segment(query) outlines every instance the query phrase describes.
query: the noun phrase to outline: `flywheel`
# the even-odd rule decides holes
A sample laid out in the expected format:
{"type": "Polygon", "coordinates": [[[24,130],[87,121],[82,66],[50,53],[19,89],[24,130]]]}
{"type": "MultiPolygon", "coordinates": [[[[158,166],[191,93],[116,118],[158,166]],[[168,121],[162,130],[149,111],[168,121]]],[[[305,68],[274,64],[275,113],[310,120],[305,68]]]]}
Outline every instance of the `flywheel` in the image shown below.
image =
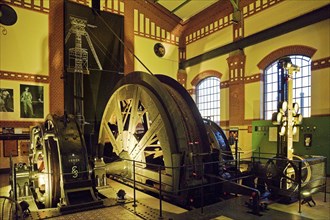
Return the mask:
{"type": "MultiPolygon", "coordinates": [[[[210,151],[210,146],[203,120],[194,102],[190,97],[186,90],[176,81],[164,75],[152,75],[142,72],[134,72],[129,74],[119,81],[114,90],[108,102],[104,111],[99,134],[99,143],[105,146],[110,145],[114,153],[121,158],[131,161],[139,162],[135,171],[137,180],[144,183],[152,182],[157,183],[159,178],[158,171],[162,167],[161,176],[165,191],[176,192],[188,186],[199,184],[203,177],[203,172],[210,172],[200,164],[210,161],[209,153],[210,151]]],[[[129,171],[124,174],[131,177],[133,164],[125,162],[122,168],[126,167],[129,171]]],[[[109,166],[109,173],[115,172],[109,166]]],[[[102,152],[97,157],[103,158],[102,152]]]]}

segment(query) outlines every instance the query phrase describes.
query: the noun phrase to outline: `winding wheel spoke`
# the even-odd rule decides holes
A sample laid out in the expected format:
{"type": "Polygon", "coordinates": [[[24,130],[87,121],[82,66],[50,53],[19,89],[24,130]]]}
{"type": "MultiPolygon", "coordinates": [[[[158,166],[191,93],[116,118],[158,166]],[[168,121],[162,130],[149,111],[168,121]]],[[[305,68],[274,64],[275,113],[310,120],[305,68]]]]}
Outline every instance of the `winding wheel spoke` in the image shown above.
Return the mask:
{"type": "Polygon", "coordinates": [[[159,114],[151,125],[147,131],[143,136],[142,138],[138,143],[130,152],[130,154],[134,160],[138,157],[145,148],[153,143],[158,140],[157,133],[162,129],[164,125],[160,116],[159,114]]]}

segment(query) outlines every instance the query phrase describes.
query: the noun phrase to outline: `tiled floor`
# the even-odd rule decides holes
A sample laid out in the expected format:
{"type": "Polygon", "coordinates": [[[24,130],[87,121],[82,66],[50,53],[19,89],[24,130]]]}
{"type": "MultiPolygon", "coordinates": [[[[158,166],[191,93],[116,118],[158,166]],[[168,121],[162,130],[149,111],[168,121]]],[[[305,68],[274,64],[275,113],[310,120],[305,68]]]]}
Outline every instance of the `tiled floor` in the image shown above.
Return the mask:
{"type": "MultiPolygon", "coordinates": [[[[111,206],[99,209],[96,209],[54,217],[47,217],[48,219],[61,220],[86,220],[90,219],[115,220],[125,220],[152,219],[185,220],[183,219],[192,220],[197,219],[210,220],[208,219],[216,220],[239,219],[250,220],[248,219],[268,220],[272,219],[277,220],[313,219],[326,220],[330,220],[330,178],[328,178],[328,185],[327,202],[324,202],[324,193],[318,193],[312,196],[316,203],[316,207],[310,207],[306,204],[302,205],[301,213],[298,213],[298,202],[287,205],[276,203],[270,205],[268,210],[261,212],[262,216],[258,216],[250,214],[244,204],[249,198],[241,196],[208,206],[201,209],[196,209],[189,211],[166,202],[162,202],[162,214],[159,210],[159,200],[156,198],[136,190],[137,203],[134,207],[132,200],[124,204],[111,206]]],[[[133,198],[133,189],[109,179],[110,187],[99,192],[108,197],[112,197],[119,189],[124,189],[128,198],[133,198]]],[[[0,195],[8,195],[9,186],[8,175],[0,174],[0,195]]],[[[35,219],[46,218],[41,214],[37,215],[33,214],[28,219],[35,219]]]]}

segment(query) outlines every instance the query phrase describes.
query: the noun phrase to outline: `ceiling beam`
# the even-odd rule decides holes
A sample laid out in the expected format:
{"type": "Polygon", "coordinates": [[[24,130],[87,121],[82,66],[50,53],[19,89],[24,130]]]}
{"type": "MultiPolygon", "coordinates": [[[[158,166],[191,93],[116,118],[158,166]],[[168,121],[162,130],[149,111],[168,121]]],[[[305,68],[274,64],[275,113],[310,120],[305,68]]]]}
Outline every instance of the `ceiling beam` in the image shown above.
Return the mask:
{"type": "Polygon", "coordinates": [[[330,5],[325,6],[288,21],[264,30],[223,46],[217,48],[205,53],[191,58],[184,61],[179,64],[179,68],[183,69],[190,66],[196,65],[207,60],[226,54],[239,49],[244,49],[244,48],[279,36],[313,24],[321,21],[330,18],[330,5]]]}
{"type": "Polygon", "coordinates": [[[191,1],[192,0],[187,0],[185,1],[171,11],[171,13],[174,13],[181,8],[191,1]]]}

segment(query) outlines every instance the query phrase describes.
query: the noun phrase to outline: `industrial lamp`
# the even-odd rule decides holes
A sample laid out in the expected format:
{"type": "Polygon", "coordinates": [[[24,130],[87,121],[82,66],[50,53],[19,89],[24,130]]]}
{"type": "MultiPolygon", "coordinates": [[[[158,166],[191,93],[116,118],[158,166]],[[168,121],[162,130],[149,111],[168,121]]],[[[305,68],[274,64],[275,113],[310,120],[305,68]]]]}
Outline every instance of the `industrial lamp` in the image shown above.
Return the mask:
{"type": "Polygon", "coordinates": [[[117,193],[117,200],[120,204],[121,203],[125,202],[126,199],[125,198],[126,192],[122,189],[120,189],[117,193]]]}
{"type": "Polygon", "coordinates": [[[292,134],[295,135],[296,134],[298,129],[297,128],[296,126],[293,126],[292,130],[292,134]]]}
{"type": "Polygon", "coordinates": [[[302,123],[303,117],[301,114],[297,114],[294,118],[294,122],[296,125],[300,125],[302,123]]]}
{"type": "Polygon", "coordinates": [[[278,103],[278,109],[280,112],[285,113],[287,111],[288,105],[287,101],[282,101],[278,103]]]}
{"type": "Polygon", "coordinates": [[[280,125],[282,121],[283,117],[283,113],[279,112],[274,112],[272,115],[272,124],[275,125],[280,125]]]}
{"type": "Polygon", "coordinates": [[[307,203],[310,207],[314,207],[316,204],[312,197],[312,194],[310,192],[304,191],[306,192],[302,192],[302,200],[301,204],[303,204],[307,203]]]}
{"type": "Polygon", "coordinates": [[[282,67],[287,70],[289,70],[289,72],[296,72],[300,71],[300,67],[294,64],[292,64],[291,59],[290,57],[284,57],[280,59],[279,62],[282,67]]]}
{"type": "Polygon", "coordinates": [[[279,60],[279,64],[284,68],[286,69],[290,68],[292,64],[291,59],[290,57],[284,57],[279,60]]]}
{"type": "Polygon", "coordinates": [[[299,104],[297,103],[293,103],[293,110],[292,108],[293,112],[292,111],[294,117],[295,116],[298,114],[299,108],[299,104]]]}
{"type": "Polygon", "coordinates": [[[279,131],[280,136],[284,136],[286,132],[286,128],[284,124],[282,127],[281,125],[280,133],[279,131]]]}
{"type": "Polygon", "coordinates": [[[278,112],[274,112],[272,115],[272,123],[275,125],[279,125],[287,119],[284,117],[287,110],[288,105],[287,101],[282,101],[278,103],[278,112]]]}

